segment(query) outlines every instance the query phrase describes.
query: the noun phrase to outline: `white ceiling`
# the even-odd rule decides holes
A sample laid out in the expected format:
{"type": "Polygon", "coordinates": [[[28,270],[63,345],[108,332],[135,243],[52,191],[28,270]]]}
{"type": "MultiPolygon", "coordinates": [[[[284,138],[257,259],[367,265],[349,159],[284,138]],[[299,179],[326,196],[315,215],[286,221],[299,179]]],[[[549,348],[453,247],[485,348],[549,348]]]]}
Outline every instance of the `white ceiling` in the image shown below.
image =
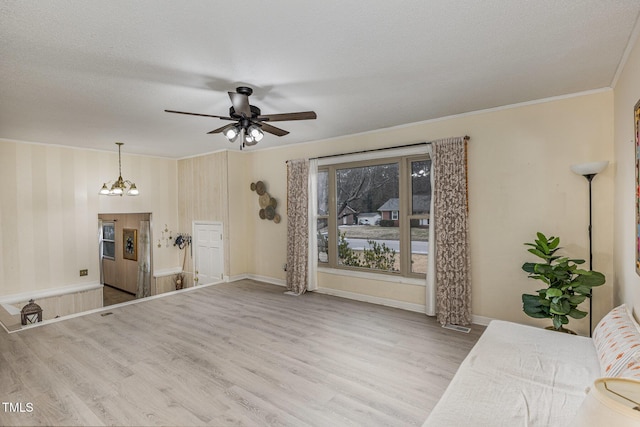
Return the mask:
{"type": "Polygon", "coordinates": [[[123,152],[178,158],[233,147],[223,136],[205,133],[228,123],[217,119],[164,113],[170,109],[226,116],[230,103],[226,92],[241,84],[255,88],[250,101],[268,114],[315,110],[319,118],[314,121],[280,122],[276,124],[292,133],[280,138],[268,134],[254,149],[324,139],[478,110],[611,86],[634,33],[640,10],[640,0],[412,0],[234,1],[100,0],[0,0],[0,138],[116,151],[115,141],[125,142],[123,152]]]}

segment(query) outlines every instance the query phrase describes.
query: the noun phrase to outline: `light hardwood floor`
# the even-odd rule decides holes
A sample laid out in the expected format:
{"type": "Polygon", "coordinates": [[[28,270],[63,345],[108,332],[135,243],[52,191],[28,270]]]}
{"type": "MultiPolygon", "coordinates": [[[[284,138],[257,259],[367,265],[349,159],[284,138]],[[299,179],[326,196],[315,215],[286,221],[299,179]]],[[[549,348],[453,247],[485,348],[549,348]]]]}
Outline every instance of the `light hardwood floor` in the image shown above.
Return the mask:
{"type": "Polygon", "coordinates": [[[0,405],[0,425],[91,425],[340,426],[421,425],[484,328],[474,325],[470,334],[447,330],[421,314],[312,293],[297,297],[284,295],[281,287],[245,280],[108,309],[113,314],[96,313],[10,334],[0,331],[0,401],[33,405],[33,412],[8,412],[0,405]]]}

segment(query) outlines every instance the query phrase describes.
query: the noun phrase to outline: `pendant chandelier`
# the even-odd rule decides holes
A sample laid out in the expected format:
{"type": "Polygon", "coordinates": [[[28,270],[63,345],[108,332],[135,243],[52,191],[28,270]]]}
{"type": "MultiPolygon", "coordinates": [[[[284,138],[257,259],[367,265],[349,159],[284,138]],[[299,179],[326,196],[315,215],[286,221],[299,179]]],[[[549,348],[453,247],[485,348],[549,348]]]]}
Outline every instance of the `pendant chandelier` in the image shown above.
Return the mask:
{"type": "Polygon", "coordinates": [[[123,180],[121,170],[121,146],[124,145],[122,142],[117,142],[114,144],[118,145],[119,171],[119,175],[117,180],[112,184],[110,189],[105,182],[99,192],[100,195],[116,196],[117,195],[121,196],[126,193],[129,196],[137,196],[139,192],[135,184],[128,180],[123,180]]]}

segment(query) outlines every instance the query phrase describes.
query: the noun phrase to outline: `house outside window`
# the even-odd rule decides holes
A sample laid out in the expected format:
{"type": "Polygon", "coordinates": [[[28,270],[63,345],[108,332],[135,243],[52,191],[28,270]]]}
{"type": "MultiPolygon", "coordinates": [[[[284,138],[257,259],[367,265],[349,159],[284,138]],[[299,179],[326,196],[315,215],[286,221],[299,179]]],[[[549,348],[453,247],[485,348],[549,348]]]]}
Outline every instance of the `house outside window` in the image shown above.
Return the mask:
{"type": "Polygon", "coordinates": [[[318,208],[317,217],[319,266],[413,277],[425,277],[428,243],[428,224],[431,189],[428,173],[430,162],[427,156],[421,155],[368,160],[321,166],[318,172],[318,208]]]}

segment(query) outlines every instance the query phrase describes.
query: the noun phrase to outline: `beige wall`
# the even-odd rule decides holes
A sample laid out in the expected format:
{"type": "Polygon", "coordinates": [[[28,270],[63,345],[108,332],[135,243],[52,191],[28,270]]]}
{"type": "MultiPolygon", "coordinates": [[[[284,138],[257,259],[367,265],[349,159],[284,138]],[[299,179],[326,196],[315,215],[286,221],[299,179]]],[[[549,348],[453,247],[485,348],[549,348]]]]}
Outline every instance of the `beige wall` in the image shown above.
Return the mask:
{"type": "Polygon", "coordinates": [[[612,167],[615,178],[615,204],[614,261],[616,276],[614,299],[615,304],[625,303],[634,308],[637,314],[640,313],[640,278],[635,271],[635,172],[635,146],[633,116],[633,108],[640,98],[640,43],[636,42],[635,46],[631,53],[616,85],[614,93],[615,99],[614,106],[615,128],[615,162],[612,167]]]}
{"type": "MultiPolygon", "coordinates": [[[[224,243],[224,270],[226,275],[229,270],[229,227],[228,202],[229,198],[227,180],[228,152],[218,152],[207,155],[184,159],[178,161],[178,204],[179,232],[192,234],[193,221],[218,221],[223,223],[224,243]]],[[[191,251],[188,252],[186,261],[185,270],[186,287],[193,286],[193,261],[191,251]]]]}
{"type": "MultiPolygon", "coordinates": [[[[193,221],[220,221],[224,225],[224,274],[232,278],[243,275],[251,271],[253,253],[250,251],[253,225],[249,218],[253,212],[249,204],[250,183],[247,172],[249,156],[245,152],[233,151],[224,151],[178,161],[179,191],[179,218],[180,230],[191,233],[193,221]]],[[[187,274],[188,286],[192,285],[193,259],[188,253],[185,270],[187,274]]]]}
{"type": "MultiPolygon", "coordinates": [[[[534,291],[539,287],[519,269],[524,261],[531,260],[522,243],[533,240],[536,231],[559,235],[568,255],[588,259],[588,196],[586,180],[570,171],[570,164],[613,158],[613,92],[605,91],[580,96],[474,114],[324,141],[252,152],[247,172],[250,181],[264,180],[270,192],[281,201],[286,197],[286,160],[426,141],[451,136],[470,135],[469,152],[469,191],[472,263],[473,311],[475,315],[533,324],[545,324],[522,314],[521,293],[534,291]]],[[[603,272],[608,278],[607,284],[596,292],[594,321],[611,309],[613,274],[612,253],[613,237],[613,168],[609,168],[594,180],[594,268],[603,272]]],[[[251,273],[281,280],[286,278],[281,266],[286,260],[286,219],[280,224],[262,221],[252,214],[254,263],[251,273]]],[[[392,298],[414,304],[424,304],[424,288],[406,284],[359,280],[349,277],[321,274],[319,286],[381,298],[392,298]]],[[[583,334],[588,330],[588,321],[572,320],[572,327],[583,334]]]]}
{"type": "Polygon", "coordinates": [[[248,162],[250,157],[246,152],[228,151],[228,175],[227,179],[228,189],[229,245],[229,269],[227,274],[232,278],[251,272],[255,260],[253,250],[251,250],[254,231],[254,222],[249,219],[258,215],[257,202],[248,196],[252,193],[250,186],[248,162]]]}
{"type": "MultiPolygon", "coordinates": [[[[117,178],[118,164],[117,152],[103,152],[0,140],[0,275],[0,296],[39,290],[57,288],[75,284],[99,282],[98,227],[98,213],[152,212],[153,216],[152,232],[155,238],[165,224],[177,224],[177,161],[169,159],[122,155],[122,170],[125,178],[136,182],[141,194],[136,197],[107,197],[97,195],[103,182],[117,178]],[[79,269],[88,269],[88,276],[79,277],[79,269]]],[[[153,257],[156,270],[178,266],[175,248],[159,249],[154,247],[153,257]]]]}

